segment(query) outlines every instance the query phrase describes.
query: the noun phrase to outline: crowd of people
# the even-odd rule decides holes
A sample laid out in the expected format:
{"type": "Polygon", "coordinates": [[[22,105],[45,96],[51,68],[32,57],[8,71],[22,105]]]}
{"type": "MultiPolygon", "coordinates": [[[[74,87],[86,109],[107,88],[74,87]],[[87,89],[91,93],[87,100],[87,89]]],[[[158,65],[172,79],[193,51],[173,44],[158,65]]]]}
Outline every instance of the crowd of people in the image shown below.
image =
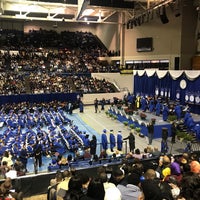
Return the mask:
{"type": "Polygon", "coordinates": [[[199,199],[200,189],[199,187],[200,183],[200,165],[198,161],[199,157],[196,153],[191,154],[185,153],[178,156],[166,155],[162,155],[157,158],[159,158],[156,163],[150,161],[145,164],[139,158],[134,158],[133,162],[129,162],[128,159],[124,159],[121,164],[114,166],[102,166],[97,168],[95,174],[91,174],[79,171],[73,168],[62,172],[58,170],[55,176],[50,182],[47,196],[49,200],[57,199],[62,200],[66,200],[70,199],[77,200],[85,199],[106,200],[127,200],[131,199],[140,200],[144,199],[147,200],[164,200],[162,199],[171,200],[195,200],[199,199]]]}
{"type": "Polygon", "coordinates": [[[41,29],[37,31],[32,30],[28,33],[23,33],[19,31],[10,30],[1,30],[1,37],[0,41],[2,49],[0,51],[0,69],[1,73],[0,78],[1,87],[0,90],[2,95],[32,93],[32,94],[39,93],[73,92],[78,91],[85,93],[110,92],[116,91],[112,83],[108,82],[108,81],[91,78],[91,72],[119,72],[119,67],[116,66],[104,61],[102,63],[99,59],[99,56],[109,56],[118,55],[118,53],[112,52],[105,53],[107,50],[92,33],[84,32],[74,32],[66,31],[59,33],[55,31],[49,31],[41,29]],[[47,41],[46,38],[50,38],[47,41]]]}
{"type": "Polygon", "coordinates": [[[59,34],[55,31],[50,30],[50,31],[39,29],[41,30],[35,31],[33,30],[28,33],[24,33],[15,31],[2,30],[1,34],[2,36],[0,41],[2,49],[0,56],[1,59],[0,66],[1,71],[41,71],[69,73],[76,73],[103,72],[119,72],[119,68],[117,66],[113,66],[105,62],[100,62],[98,58],[100,56],[115,56],[119,55],[119,52],[107,51],[103,44],[99,40],[96,36],[91,33],[87,32],[76,32],[64,31],[59,34]]]}

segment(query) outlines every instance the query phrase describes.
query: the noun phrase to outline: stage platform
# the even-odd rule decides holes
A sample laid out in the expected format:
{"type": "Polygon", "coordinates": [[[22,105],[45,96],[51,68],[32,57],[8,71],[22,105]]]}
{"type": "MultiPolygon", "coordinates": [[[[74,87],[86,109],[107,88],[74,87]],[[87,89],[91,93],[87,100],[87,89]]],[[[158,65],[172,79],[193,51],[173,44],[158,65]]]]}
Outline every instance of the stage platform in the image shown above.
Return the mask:
{"type": "Polygon", "coordinates": [[[123,108],[121,109],[119,109],[115,106],[111,106],[113,107],[110,107],[109,111],[116,115],[117,115],[119,121],[123,123],[124,121],[128,121],[128,125],[133,124],[137,127],[140,127],[141,129],[141,133],[145,136],[147,136],[148,133],[147,126],[151,121],[153,119],[155,119],[154,130],[154,134],[153,138],[162,138],[162,131],[163,129],[167,129],[168,135],[168,137],[171,137],[171,123],[167,122],[168,121],[163,121],[162,116],[157,116],[154,114],[147,111],[146,113],[145,111],[146,117],[145,119],[141,119],[140,114],[141,113],[145,113],[140,110],[137,111],[132,114],[127,114],[123,108]]]}

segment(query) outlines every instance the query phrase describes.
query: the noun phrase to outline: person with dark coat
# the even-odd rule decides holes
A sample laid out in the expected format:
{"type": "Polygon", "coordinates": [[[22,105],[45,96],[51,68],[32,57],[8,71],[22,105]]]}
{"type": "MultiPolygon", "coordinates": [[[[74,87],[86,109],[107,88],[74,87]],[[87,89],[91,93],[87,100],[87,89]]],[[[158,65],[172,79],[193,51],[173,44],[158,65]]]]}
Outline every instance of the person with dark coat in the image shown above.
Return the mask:
{"type": "Polygon", "coordinates": [[[83,113],[84,111],[84,105],[82,100],[80,100],[79,105],[79,109],[80,113],[83,113]]]}
{"type": "Polygon", "coordinates": [[[117,150],[121,151],[122,150],[123,140],[122,136],[121,131],[118,131],[117,136],[117,150]]]}
{"type": "Polygon", "coordinates": [[[115,137],[113,133],[113,130],[110,130],[110,148],[112,153],[113,151],[113,150],[116,144],[115,137]]]}
{"type": "Polygon", "coordinates": [[[38,163],[40,168],[42,165],[42,146],[38,140],[37,140],[35,145],[34,146],[33,150],[34,149],[35,164],[35,165],[37,169],[38,163]]]}
{"type": "Polygon", "coordinates": [[[174,143],[175,143],[176,133],[177,127],[176,129],[176,124],[174,121],[171,126],[171,142],[174,143]]]}
{"type": "Polygon", "coordinates": [[[151,121],[147,126],[148,131],[148,135],[149,145],[153,144],[152,143],[154,131],[154,123],[151,121]]]}
{"type": "Polygon", "coordinates": [[[95,134],[94,136],[93,134],[92,139],[90,142],[90,153],[92,157],[92,160],[96,154],[97,140],[95,134]]]}
{"type": "Polygon", "coordinates": [[[24,144],[19,154],[19,158],[23,165],[26,171],[27,171],[27,167],[28,155],[26,147],[26,145],[24,144]]]}
{"type": "Polygon", "coordinates": [[[128,139],[129,140],[129,144],[130,152],[134,152],[135,146],[135,137],[131,131],[129,135],[129,136],[123,139],[123,140],[127,140],[128,139]]]}
{"type": "Polygon", "coordinates": [[[98,109],[98,101],[97,97],[94,101],[95,113],[97,113],[98,109]]]}

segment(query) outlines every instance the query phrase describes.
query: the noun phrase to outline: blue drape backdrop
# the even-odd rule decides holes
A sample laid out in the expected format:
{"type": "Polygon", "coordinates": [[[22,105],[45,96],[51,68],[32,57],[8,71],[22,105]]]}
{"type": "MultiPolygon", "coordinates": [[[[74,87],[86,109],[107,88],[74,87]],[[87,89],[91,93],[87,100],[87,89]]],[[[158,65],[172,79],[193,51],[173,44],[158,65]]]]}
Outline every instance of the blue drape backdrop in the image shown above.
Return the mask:
{"type": "Polygon", "coordinates": [[[182,73],[179,77],[173,78],[169,72],[164,75],[163,77],[159,77],[156,72],[157,71],[150,76],[146,71],[143,73],[135,73],[134,76],[134,92],[133,90],[134,95],[149,96],[155,96],[156,92],[154,91],[158,90],[158,96],[168,97],[171,101],[176,101],[180,102],[181,105],[186,105],[187,103],[190,107],[192,112],[200,114],[200,102],[197,101],[200,96],[200,76],[196,77],[198,78],[192,79],[188,78],[185,73],[182,73]],[[183,80],[187,81],[186,82],[186,88],[181,88],[180,83],[183,80]],[[186,95],[190,96],[189,97],[189,101],[186,101],[186,95]],[[190,99],[194,99],[194,101],[190,101],[190,99]],[[195,98],[190,98],[192,96],[195,98]]]}

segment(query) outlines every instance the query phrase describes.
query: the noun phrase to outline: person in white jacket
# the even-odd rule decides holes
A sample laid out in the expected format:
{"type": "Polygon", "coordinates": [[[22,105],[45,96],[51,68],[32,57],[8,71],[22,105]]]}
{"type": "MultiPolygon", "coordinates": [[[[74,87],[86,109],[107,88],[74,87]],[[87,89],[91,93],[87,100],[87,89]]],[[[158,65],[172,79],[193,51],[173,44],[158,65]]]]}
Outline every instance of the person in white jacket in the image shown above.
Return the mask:
{"type": "Polygon", "coordinates": [[[99,173],[101,174],[99,175],[101,180],[102,181],[104,186],[105,194],[104,200],[119,200],[123,199],[121,197],[121,193],[117,187],[116,188],[115,184],[108,182],[107,174],[105,172],[101,172],[103,173],[99,173]]]}

